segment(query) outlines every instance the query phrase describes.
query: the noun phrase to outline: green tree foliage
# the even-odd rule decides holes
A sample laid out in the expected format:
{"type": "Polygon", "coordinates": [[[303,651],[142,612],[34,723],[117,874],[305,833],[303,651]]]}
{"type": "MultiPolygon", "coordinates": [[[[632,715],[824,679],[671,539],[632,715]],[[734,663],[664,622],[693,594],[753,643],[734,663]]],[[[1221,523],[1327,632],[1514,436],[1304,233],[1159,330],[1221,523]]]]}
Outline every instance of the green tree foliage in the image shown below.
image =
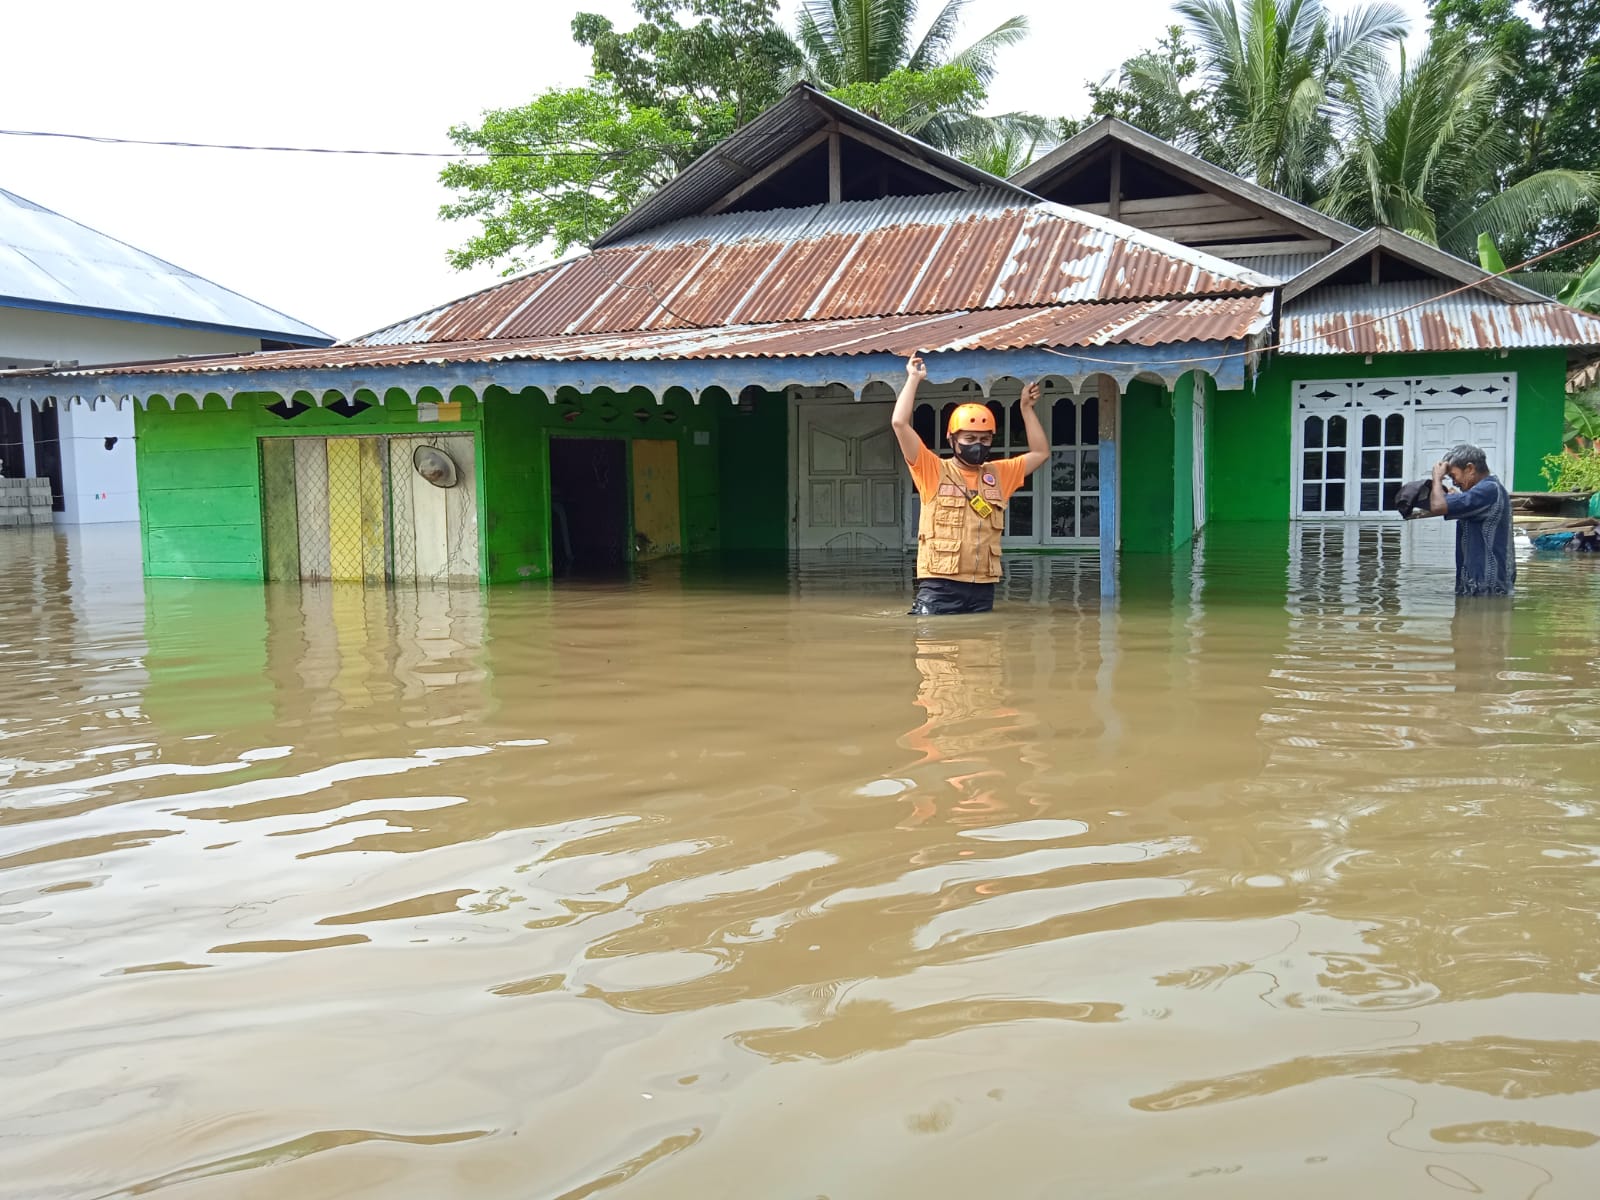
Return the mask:
{"type": "MultiPolygon", "coordinates": [[[[1536,22],[1521,14],[1513,0],[1437,0],[1430,9],[1435,37],[1448,33],[1497,50],[1512,67],[1503,80],[1496,107],[1500,122],[1518,149],[1511,161],[1500,167],[1499,184],[1509,186],[1548,170],[1600,172],[1600,0],[1528,0],[1536,22]]],[[[1590,203],[1550,217],[1521,238],[1501,242],[1504,253],[1515,262],[1574,239],[1600,223],[1600,206],[1590,203]]],[[[1586,247],[1552,259],[1551,268],[1574,272],[1593,255],[1586,247]]]]}
{"type": "Polygon", "coordinates": [[[634,0],[642,21],[621,33],[605,17],[580,12],[573,21],[574,39],[591,49],[593,77],[588,87],[547,90],[522,107],[485,112],[477,125],[456,125],[448,133],[460,151],[494,156],[464,159],[444,167],[440,178],[458,197],[440,209],[446,219],[476,221],[480,230],[449,255],[456,268],[495,262],[509,274],[526,267],[533,258],[587,242],[704,152],[774,102],[798,67],[796,48],[776,22],[777,0],[634,0]]]}
{"type": "Polygon", "coordinates": [[[831,90],[830,95],[853,108],[919,138],[933,124],[953,114],[973,115],[985,96],[984,88],[970,68],[955,64],[946,64],[923,71],[900,68],[875,81],[849,83],[831,90]]]}
{"type": "Polygon", "coordinates": [[[1415,64],[1394,69],[1381,62],[1342,81],[1334,129],[1341,152],[1322,184],[1321,209],[1357,227],[1386,224],[1466,258],[1478,251],[1480,234],[1488,234],[1496,245],[1526,243],[1542,224],[1600,197],[1600,176],[1553,169],[1526,175],[1508,186],[1501,185],[1521,148],[1498,111],[1502,91],[1513,72],[1499,47],[1471,43],[1455,34],[1438,34],[1415,64]]]}
{"type": "Polygon", "coordinates": [[[879,96],[871,85],[880,85],[888,96],[878,105],[887,111],[903,108],[912,124],[905,125],[888,117],[882,118],[939,148],[974,161],[1004,144],[1035,146],[1051,136],[1051,122],[1022,112],[982,117],[977,112],[996,73],[998,52],[1027,36],[1027,18],[1014,16],[961,50],[954,49],[962,15],[970,0],[946,0],[920,38],[916,37],[918,0],[806,0],[797,16],[796,45],[801,58],[800,76],[848,103],[879,96]],[[954,88],[957,77],[974,81],[976,88],[954,88]],[[931,103],[939,93],[952,97],[942,108],[931,103]],[[935,77],[923,84],[914,78],[923,74],[935,77]],[[916,104],[904,102],[912,91],[916,104]]]}
{"type": "Polygon", "coordinates": [[[591,48],[593,72],[630,108],[659,110],[695,131],[701,141],[715,142],[761,113],[780,96],[798,65],[797,49],[776,21],[777,0],[634,0],[642,20],[628,31],[618,31],[605,16],[579,12],[572,23],[575,42],[591,48]],[[699,18],[691,24],[680,23],[683,16],[699,18]]]}
{"type": "Polygon", "coordinates": [[[1197,44],[1200,73],[1218,127],[1201,151],[1207,158],[1290,198],[1310,203],[1316,199],[1318,180],[1333,146],[1328,111],[1329,89],[1375,67],[1403,35],[1407,26],[1403,11],[1387,0],[1361,5],[1335,21],[1320,0],[1180,0],[1176,7],[1197,44]]]}
{"type": "Polygon", "coordinates": [[[1068,138],[1101,117],[1113,116],[1191,153],[1202,154],[1217,142],[1218,129],[1209,94],[1197,80],[1199,60],[1181,25],[1170,25],[1154,50],[1144,52],[1124,62],[1119,70],[1090,85],[1090,116],[1081,122],[1063,121],[1062,134],[1068,138]]]}
{"type": "Polygon", "coordinates": [[[920,39],[914,39],[918,0],[806,0],[798,13],[796,39],[803,54],[805,78],[827,90],[851,84],[878,82],[897,70],[924,71],[950,63],[968,68],[985,89],[994,79],[998,51],[1024,39],[1028,28],[1026,17],[1013,16],[960,51],[953,50],[962,13],[971,0],[946,0],[920,39]]]}

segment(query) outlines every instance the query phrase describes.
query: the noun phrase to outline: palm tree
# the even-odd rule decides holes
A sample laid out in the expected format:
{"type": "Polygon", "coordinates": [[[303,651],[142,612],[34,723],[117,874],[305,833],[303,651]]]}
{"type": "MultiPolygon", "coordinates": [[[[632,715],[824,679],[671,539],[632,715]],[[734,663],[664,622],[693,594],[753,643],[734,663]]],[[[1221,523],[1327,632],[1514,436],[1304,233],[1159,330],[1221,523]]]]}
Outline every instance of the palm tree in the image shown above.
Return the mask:
{"type": "Polygon", "coordinates": [[[1032,162],[1041,147],[1042,139],[1025,129],[1012,127],[992,127],[981,132],[980,136],[961,148],[960,156],[965,161],[997,177],[1005,179],[1017,174],[1032,162]]]}
{"type": "Polygon", "coordinates": [[[1332,146],[1328,94],[1331,87],[1374,67],[1407,30],[1404,12],[1388,0],[1363,5],[1334,22],[1321,0],[1181,0],[1176,6],[1196,44],[1201,78],[1211,96],[1214,127],[1199,150],[1204,157],[1294,200],[1309,202],[1315,198],[1316,184],[1332,146]]]}
{"type": "Polygon", "coordinates": [[[1342,80],[1335,129],[1342,152],[1325,181],[1320,209],[1353,225],[1388,225],[1465,258],[1475,257],[1481,234],[1499,244],[1525,245],[1544,220],[1573,212],[1600,197],[1600,174],[1568,170],[1544,170],[1503,189],[1499,182],[1520,153],[1515,137],[1496,111],[1509,66],[1495,49],[1437,37],[1412,67],[1375,64],[1342,80]]]}
{"type": "MultiPolygon", "coordinates": [[[[946,0],[920,39],[914,39],[918,0],[806,0],[799,12],[795,39],[802,61],[799,77],[829,92],[861,84],[878,84],[900,71],[919,73],[950,66],[966,69],[976,83],[969,100],[981,101],[995,75],[997,52],[1022,40],[1029,30],[1026,17],[1013,16],[960,51],[953,51],[961,15],[971,0],[946,0]]],[[[970,102],[954,104],[935,112],[918,112],[911,133],[942,149],[964,156],[984,154],[1010,136],[1035,144],[1048,137],[1049,122],[1020,112],[991,117],[979,116],[970,102]]]]}

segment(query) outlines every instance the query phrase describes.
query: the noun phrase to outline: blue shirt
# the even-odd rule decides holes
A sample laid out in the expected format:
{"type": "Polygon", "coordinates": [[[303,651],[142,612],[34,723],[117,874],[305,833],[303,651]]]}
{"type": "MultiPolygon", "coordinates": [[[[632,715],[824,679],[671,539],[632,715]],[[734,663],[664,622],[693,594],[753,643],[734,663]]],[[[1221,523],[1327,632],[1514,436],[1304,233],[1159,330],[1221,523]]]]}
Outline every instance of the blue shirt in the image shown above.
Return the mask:
{"type": "Polygon", "coordinates": [[[1456,521],[1456,593],[1463,596],[1508,595],[1513,592],[1516,570],[1512,541],[1512,521],[1510,495],[1495,475],[1488,475],[1467,490],[1446,495],[1446,519],[1456,521]]]}

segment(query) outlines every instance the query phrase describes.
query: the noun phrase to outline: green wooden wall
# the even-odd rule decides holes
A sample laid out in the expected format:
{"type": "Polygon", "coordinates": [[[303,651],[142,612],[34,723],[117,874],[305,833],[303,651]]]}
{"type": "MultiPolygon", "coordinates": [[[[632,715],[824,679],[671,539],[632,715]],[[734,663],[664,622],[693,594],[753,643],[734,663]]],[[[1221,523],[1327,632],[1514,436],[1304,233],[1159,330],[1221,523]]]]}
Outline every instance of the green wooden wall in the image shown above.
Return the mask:
{"type": "Polygon", "coordinates": [[[788,407],[783,394],[761,394],[750,408],[732,413],[723,421],[718,460],[721,489],[720,513],[723,549],[733,551],[787,551],[789,538],[788,503],[788,407]]]}
{"type": "MultiPolygon", "coordinates": [[[[458,421],[418,422],[418,407],[396,392],[381,406],[369,392],[358,396],[372,407],[347,418],[315,405],[287,421],[267,410],[281,399],[273,394],[239,394],[230,411],[216,395],[199,405],[192,396],[178,397],[175,408],[159,397],[135,415],[145,573],[156,578],[197,577],[260,580],[265,576],[260,440],[275,437],[463,432],[476,433],[485,580],[499,582],[547,578],[550,574],[548,448],[551,436],[645,438],[677,441],[685,552],[784,548],[787,543],[787,417],[782,396],[764,396],[743,409],[718,389],[709,390],[696,405],[686,391],[669,391],[660,405],[643,389],[623,395],[602,389],[584,395],[562,388],[552,400],[534,388],[514,394],[491,386],[481,404],[464,388],[447,398],[461,403],[458,421]]],[[[421,400],[447,399],[423,388],[421,400]]]]}
{"type": "Polygon", "coordinates": [[[1191,373],[1180,378],[1171,394],[1174,451],[1172,468],[1173,492],[1171,545],[1175,549],[1191,541],[1195,525],[1193,508],[1194,410],[1193,395],[1196,377],[1191,373]]]}
{"type": "Polygon", "coordinates": [[[1515,372],[1517,380],[1514,462],[1507,478],[1506,464],[1489,464],[1515,490],[1541,490],[1545,485],[1539,470],[1542,456],[1560,449],[1565,395],[1565,351],[1557,349],[1496,352],[1375,356],[1370,364],[1360,356],[1278,357],[1259,376],[1253,391],[1216,393],[1208,411],[1208,518],[1212,521],[1286,521],[1291,513],[1292,385],[1296,380],[1500,373],[1515,372]]]}
{"type": "MultiPolygon", "coordinates": [[[[174,406],[158,396],[136,413],[135,426],[141,526],[146,576],[157,578],[192,577],[261,580],[265,575],[259,440],[267,437],[479,431],[482,408],[467,389],[458,389],[450,399],[461,402],[460,421],[418,422],[418,407],[396,392],[382,405],[367,391],[356,397],[371,406],[349,418],[315,404],[288,421],[267,410],[282,399],[271,393],[240,393],[229,410],[215,394],[201,404],[191,395],[177,397],[174,406]]],[[[419,398],[435,402],[446,399],[431,389],[423,389],[419,398]]]]}
{"type": "Polygon", "coordinates": [[[1174,481],[1175,427],[1172,397],[1161,384],[1142,380],[1130,381],[1122,397],[1118,434],[1121,445],[1120,468],[1121,542],[1124,553],[1168,553],[1174,548],[1174,481]]]}

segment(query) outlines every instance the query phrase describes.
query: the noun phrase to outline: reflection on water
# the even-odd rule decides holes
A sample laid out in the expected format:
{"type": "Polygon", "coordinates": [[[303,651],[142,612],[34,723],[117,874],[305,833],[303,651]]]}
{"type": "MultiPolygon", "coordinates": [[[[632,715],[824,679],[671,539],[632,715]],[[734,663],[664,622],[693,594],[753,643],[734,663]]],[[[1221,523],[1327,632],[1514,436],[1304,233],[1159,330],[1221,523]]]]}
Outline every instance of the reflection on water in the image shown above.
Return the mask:
{"type": "Polygon", "coordinates": [[[649,564],[628,581],[475,591],[143,581],[127,530],[19,531],[0,539],[7,700],[0,710],[0,1197],[1137,1196],[1589,1196],[1600,1159],[1600,848],[1595,569],[1573,557],[1525,562],[1514,602],[1455,602],[1447,542],[1395,525],[1218,530],[1177,558],[1126,559],[1122,601],[1102,615],[1093,557],[1013,559],[995,615],[907,619],[908,564],[897,557],[649,564]]]}

